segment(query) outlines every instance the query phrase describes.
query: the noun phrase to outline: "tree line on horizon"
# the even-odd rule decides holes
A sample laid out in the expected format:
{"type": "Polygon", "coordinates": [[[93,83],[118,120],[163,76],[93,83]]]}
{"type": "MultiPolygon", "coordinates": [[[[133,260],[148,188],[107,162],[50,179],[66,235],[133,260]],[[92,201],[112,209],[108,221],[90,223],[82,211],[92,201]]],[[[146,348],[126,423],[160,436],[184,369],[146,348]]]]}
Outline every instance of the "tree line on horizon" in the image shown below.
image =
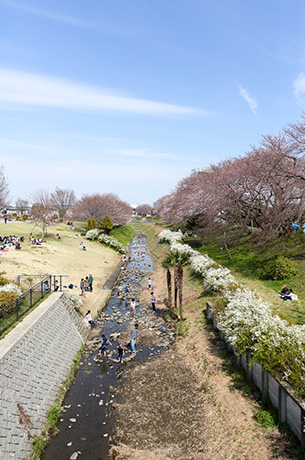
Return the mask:
{"type": "MultiPolygon", "coordinates": [[[[29,217],[42,222],[44,229],[49,221],[54,220],[54,216],[64,222],[68,216],[69,220],[78,220],[86,222],[90,219],[98,222],[104,220],[106,215],[111,218],[113,225],[118,226],[123,225],[129,221],[132,215],[132,209],[130,205],[122,200],[115,193],[107,193],[83,194],[81,198],[77,200],[73,190],[56,187],[55,191],[50,193],[48,190],[44,189],[37,190],[31,194],[31,201],[23,198],[17,198],[15,202],[15,207],[25,219],[29,217]]],[[[5,210],[8,202],[9,194],[9,188],[7,180],[4,174],[4,168],[0,166],[0,211],[5,210]]]]}

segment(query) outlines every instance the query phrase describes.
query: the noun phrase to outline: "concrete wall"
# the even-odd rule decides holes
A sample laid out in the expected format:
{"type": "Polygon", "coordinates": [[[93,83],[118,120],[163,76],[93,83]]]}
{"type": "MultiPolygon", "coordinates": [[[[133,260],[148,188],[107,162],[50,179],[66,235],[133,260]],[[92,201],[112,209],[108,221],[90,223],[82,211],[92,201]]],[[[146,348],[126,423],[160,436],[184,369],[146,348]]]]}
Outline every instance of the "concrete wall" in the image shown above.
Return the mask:
{"type": "Polygon", "coordinates": [[[21,460],[27,459],[31,450],[31,442],[24,427],[20,424],[17,403],[21,405],[24,410],[25,414],[29,416],[32,423],[31,435],[39,435],[43,426],[46,414],[56,398],[62,382],[69,372],[74,358],[87,336],[87,329],[73,307],[63,293],[57,292],[51,295],[5,337],[0,343],[0,460],[16,459],[21,460]]]}
{"type": "MultiPolygon", "coordinates": [[[[302,446],[305,447],[305,402],[294,394],[293,390],[287,383],[277,381],[271,374],[256,363],[251,363],[251,356],[239,355],[233,347],[233,351],[236,358],[237,364],[242,366],[247,373],[248,379],[254,382],[261,392],[263,398],[269,397],[274,407],[278,408],[279,414],[279,418],[281,422],[287,422],[292,430],[300,441],[302,446]]],[[[217,323],[213,309],[207,302],[207,317],[213,320],[214,328],[217,323]]],[[[226,338],[222,334],[224,340],[227,344],[226,338]]],[[[232,345],[228,347],[232,349],[232,345]]]]}

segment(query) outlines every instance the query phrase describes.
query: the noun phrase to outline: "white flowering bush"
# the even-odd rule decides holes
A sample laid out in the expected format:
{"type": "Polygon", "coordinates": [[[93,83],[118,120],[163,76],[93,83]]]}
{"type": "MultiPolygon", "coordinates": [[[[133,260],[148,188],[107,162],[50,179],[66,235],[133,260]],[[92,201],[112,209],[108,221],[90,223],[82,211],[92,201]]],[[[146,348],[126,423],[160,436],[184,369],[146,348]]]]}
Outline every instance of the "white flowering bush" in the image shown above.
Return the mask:
{"type": "Polygon", "coordinates": [[[261,330],[259,326],[263,319],[272,317],[270,306],[261,300],[257,294],[247,289],[237,289],[235,293],[231,293],[227,291],[223,294],[227,301],[225,310],[217,315],[219,327],[225,334],[230,343],[234,345],[242,353],[249,353],[252,349],[253,344],[257,343],[257,338],[260,334],[261,330]]]}
{"type": "Polygon", "coordinates": [[[224,296],[227,302],[225,309],[217,314],[218,326],[225,334],[228,341],[233,344],[240,354],[248,354],[252,356],[253,361],[258,362],[275,376],[288,382],[300,396],[305,397],[305,326],[291,326],[284,320],[272,314],[270,305],[265,302],[253,291],[238,288],[234,293],[227,291],[224,296]]]}
{"type": "Polygon", "coordinates": [[[98,229],[93,229],[89,230],[86,234],[86,238],[90,240],[96,240],[98,238],[99,234],[99,233],[98,229]]]}
{"type": "Polygon", "coordinates": [[[70,291],[64,291],[65,295],[71,304],[75,307],[76,307],[82,304],[84,302],[80,298],[79,294],[72,290],[68,290],[70,291]]]}
{"type": "Polygon", "coordinates": [[[204,276],[209,268],[213,266],[216,266],[216,263],[210,258],[206,255],[200,255],[199,252],[195,251],[196,253],[191,257],[190,262],[190,266],[193,271],[204,276]]]}
{"type": "Polygon", "coordinates": [[[98,240],[102,243],[107,245],[119,252],[125,252],[125,248],[123,244],[122,244],[117,240],[115,238],[105,234],[100,234],[98,238],[98,240]]]}
{"type": "Polygon", "coordinates": [[[170,251],[179,253],[179,254],[188,256],[189,257],[194,256],[199,253],[196,251],[190,246],[186,244],[182,244],[178,242],[174,242],[170,244],[170,251]]]}
{"type": "Polygon", "coordinates": [[[183,235],[181,231],[173,232],[171,230],[165,229],[159,234],[158,235],[158,236],[160,243],[170,243],[181,242],[183,239],[183,235]]]}
{"type": "Polygon", "coordinates": [[[0,292],[11,293],[13,293],[15,297],[19,297],[22,293],[22,291],[20,287],[14,283],[9,283],[2,286],[0,286],[0,292]]]}
{"type": "Polygon", "coordinates": [[[211,266],[206,272],[203,278],[203,282],[204,286],[207,290],[218,291],[230,288],[237,285],[237,284],[229,269],[220,267],[215,268],[211,266]]]}

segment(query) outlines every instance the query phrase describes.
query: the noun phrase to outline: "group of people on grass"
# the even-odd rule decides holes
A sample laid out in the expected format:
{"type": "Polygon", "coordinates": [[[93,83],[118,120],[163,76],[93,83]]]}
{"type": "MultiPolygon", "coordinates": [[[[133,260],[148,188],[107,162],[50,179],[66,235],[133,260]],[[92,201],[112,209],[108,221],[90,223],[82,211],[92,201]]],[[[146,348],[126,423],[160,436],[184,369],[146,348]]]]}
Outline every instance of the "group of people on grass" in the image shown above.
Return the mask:
{"type": "Polygon", "coordinates": [[[36,239],[31,232],[29,235],[29,241],[30,241],[32,245],[40,245],[45,242],[45,238],[42,236],[36,239]]]}
{"type": "Polygon", "coordinates": [[[23,236],[19,237],[17,237],[14,235],[10,235],[8,236],[4,236],[3,239],[1,235],[0,238],[0,250],[3,251],[7,251],[10,249],[15,249],[19,250],[22,249],[21,244],[24,240],[24,238],[23,236]]]}
{"type": "Polygon", "coordinates": [[[86,278],[81,278],[80,285],[80,287],[81,291],[80,296],[86,297],[85,291],[86,292],[92,292],[93,290],[93,278],[92,274],[88,274],[90,275],[85,277],[86,278]]]}

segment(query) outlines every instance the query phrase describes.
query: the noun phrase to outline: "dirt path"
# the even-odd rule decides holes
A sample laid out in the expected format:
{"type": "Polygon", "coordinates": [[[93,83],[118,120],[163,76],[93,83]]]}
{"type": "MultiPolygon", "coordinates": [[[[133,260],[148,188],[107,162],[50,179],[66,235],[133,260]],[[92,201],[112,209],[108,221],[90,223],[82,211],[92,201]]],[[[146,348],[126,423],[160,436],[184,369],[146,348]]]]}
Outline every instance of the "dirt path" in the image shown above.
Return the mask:
{"type": "MultiPolygon", "coordinates": [[[[184,286],[184,312],[186,320],[183,327],[184,334],[170,351],[161,357],[143,365],[136,366],[126,379],[122,396],[122,404],[117,407],[118,419],[116,441],[118,446],[113,449],[113,458],[120,460],[247,460],[296,459],[297,446],[290,436],[275,429],[267,432],[257,424],[254,417],[258,404],[254,397],[246,395],[236,387],[226,370],[227,364],[223,357],[224,347],[214,334],[210,326],[205,324],[203,312],[205,304],[204,294],[201,285],[192,281],[186,272],[184,286]]],[[[165,274],[163,268],[158,268],[151,274],[157,298],[157,310],[160,314],[166,310],[164,302],[166,298],[165,274]]],[[[143,303],[149,304],[150,294],[145,284],[141,299],[143,303]]]]}

